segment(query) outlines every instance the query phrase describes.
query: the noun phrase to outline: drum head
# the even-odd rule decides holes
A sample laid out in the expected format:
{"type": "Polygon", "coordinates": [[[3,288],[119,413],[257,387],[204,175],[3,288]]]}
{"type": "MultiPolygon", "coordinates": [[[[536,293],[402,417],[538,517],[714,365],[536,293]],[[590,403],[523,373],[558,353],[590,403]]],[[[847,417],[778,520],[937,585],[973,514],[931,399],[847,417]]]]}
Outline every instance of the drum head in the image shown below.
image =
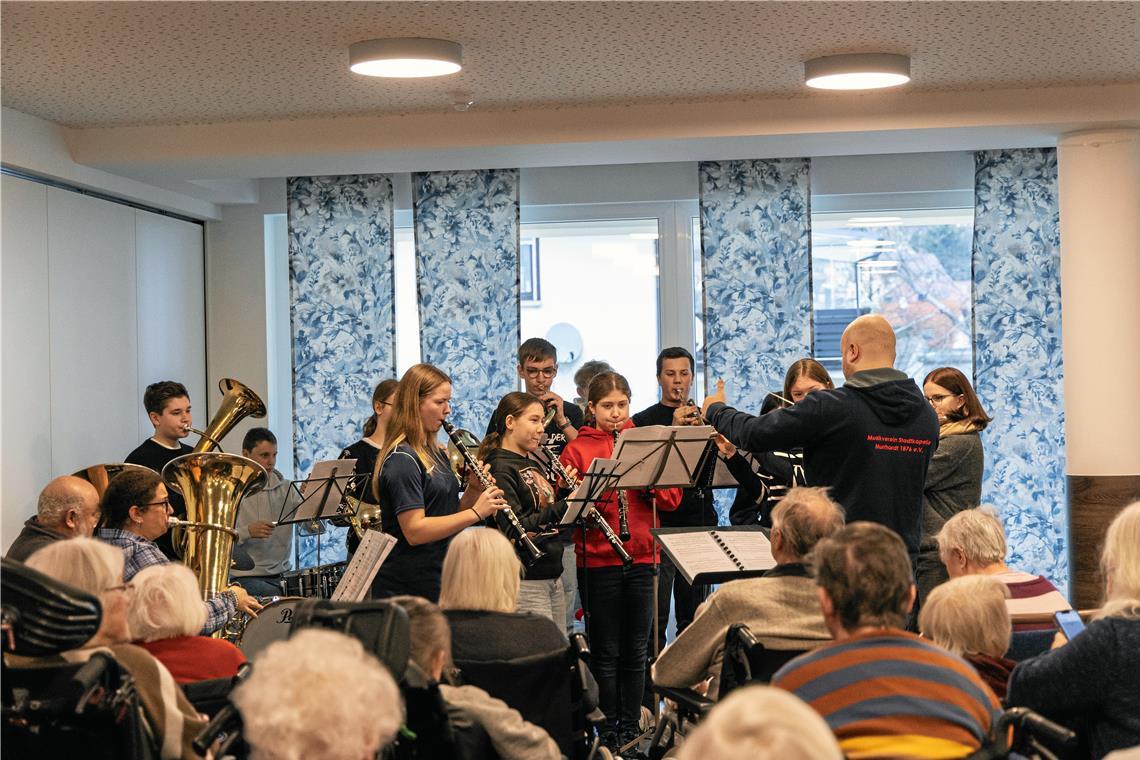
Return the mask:
{"type": "Polygon", "coordinates": [[[299,597],[285,597],[267,605],[259,612],[257,617],[250,620],[237,644],[251,663],[258,653],[276,641],[287,639],[292,627],[295,608],[304,600],[299,597]]]}

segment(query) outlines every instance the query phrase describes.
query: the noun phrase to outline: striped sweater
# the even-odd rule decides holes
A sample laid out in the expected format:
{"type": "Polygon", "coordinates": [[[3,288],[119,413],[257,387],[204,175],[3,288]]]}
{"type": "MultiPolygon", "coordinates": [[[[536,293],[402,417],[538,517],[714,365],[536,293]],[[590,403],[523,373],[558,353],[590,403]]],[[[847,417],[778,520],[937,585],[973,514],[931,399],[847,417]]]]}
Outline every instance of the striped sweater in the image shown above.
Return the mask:
{"type": "Polygon", "coordinates": [[[792,661],[774,676],[773,685],[794,693],[814,708],[828,723],[847,758],[909,757],[914,758],[963,758],[982,746],[1000,709],[998,701],[967,662],[914,635],[897,629],[879,629],[856,635],[819,648],[792,661]]]}

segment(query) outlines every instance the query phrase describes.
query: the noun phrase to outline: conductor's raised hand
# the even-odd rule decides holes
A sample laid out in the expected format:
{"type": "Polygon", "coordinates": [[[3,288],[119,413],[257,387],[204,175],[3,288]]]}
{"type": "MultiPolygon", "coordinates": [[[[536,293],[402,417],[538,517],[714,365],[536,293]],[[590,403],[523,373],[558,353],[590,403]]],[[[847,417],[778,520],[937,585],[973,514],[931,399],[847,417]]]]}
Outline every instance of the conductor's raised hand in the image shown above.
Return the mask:
{"type": "Polygon", "coordinates": [[[718,379],[716,385],[716,391],[705,398],[701,408],[702,416],[707,419],[709,407],[714,403],[726,403],[725,384],[723,380],[718,379]]]}

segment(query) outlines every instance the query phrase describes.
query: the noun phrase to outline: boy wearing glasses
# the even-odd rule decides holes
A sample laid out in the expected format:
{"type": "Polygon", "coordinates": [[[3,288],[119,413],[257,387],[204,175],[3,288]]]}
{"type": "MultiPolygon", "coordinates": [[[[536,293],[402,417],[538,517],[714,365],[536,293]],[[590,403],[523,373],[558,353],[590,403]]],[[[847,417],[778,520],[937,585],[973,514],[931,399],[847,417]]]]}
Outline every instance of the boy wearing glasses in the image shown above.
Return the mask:
{"type": "MultiPolygon", "coordinates": [[[[140,465],[161,473],[166,464],[175,458],[192,452],[192,447],[180,441],[189,434],[192,425],[191,406],[188,392],[183,384],[173,381],[161,381],[147,386],[143,399],[144,407],[154,428],[154,435],[143,442],[126,456],[125,463],[140,465]]],[[[185,503],[181,495],[172,491],[168,494],[174,517],[184,519],[186,515],[185,503]]],[[[179,560],[168,531],[155,541],[167,558],[179,560]]]]}
{"type": "MultiPolygon", "coordinates": [[[[559,455],[567,443],[577,437],[577,430],[584,422],[583,412],[574,404],[569,404],[550,389],[558,372],[556,347],[547,340],[540,338],[530,338],[522,343],[518,350],[518,363],[516,370],[518,377],[523,380],[525,391],[539,398],[547,409],[555,409],[555,414],[545,429],[546,436],[545,444],[553,449],[555,456],[559,455]]],[[[493,421],[488,425],[487,434],[491,433],[493,421]]]]}

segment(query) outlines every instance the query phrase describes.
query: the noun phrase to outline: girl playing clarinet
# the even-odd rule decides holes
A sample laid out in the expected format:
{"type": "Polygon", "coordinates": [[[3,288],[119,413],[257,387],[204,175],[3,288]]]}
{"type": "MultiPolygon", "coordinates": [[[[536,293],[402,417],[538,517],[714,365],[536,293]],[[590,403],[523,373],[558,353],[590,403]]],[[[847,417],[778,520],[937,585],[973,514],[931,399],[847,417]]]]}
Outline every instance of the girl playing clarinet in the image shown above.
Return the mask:
{"type": "Polygon", "coordinates": [[[374,495],[380,504],[382,531],[397,538],[397,543],[381,567],[373,584],[373,597],[380,598],[403,594],[421,596],[434,602],[438,601],[443,560],[452,536],[465,528],[481,523],[507,504],[500,489],[481,490],[477,481],[472,478],[461,499],[459,482],[451,470],[446,452],[437,444],[436,437],[450,411],[451,383],[447,375],[429,364],[416,364],[405,373],[397,390],[391,415],[386,424],[383,447],[377,458],[377,470],[373,477],[374,495]]]}

